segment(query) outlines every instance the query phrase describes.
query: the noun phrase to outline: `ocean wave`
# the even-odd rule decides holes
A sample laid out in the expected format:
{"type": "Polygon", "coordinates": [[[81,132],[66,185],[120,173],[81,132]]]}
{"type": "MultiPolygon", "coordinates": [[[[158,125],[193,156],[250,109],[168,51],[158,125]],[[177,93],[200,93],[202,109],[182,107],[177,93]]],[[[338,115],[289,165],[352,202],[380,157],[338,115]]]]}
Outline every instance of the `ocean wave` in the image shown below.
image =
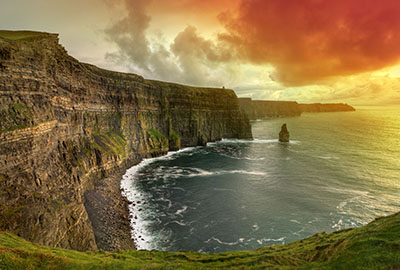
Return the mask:
{"type": "Polygon", "coordinates": [[[172,205],[172,201],[163,197],[162,196],[159,200],[159,201],[163,201],[168,203],[168,207],[166,208],[170,209],[172,205]]]}
{"type": "Polygon", "coordinates": [[[265,243],[272,242],[279,242],[284,243],[284,241],[286,238],[287,237],[283,237],[275,239],[271,238],[267,238],[259,239],[257,241],[260,245],[265,243]]]}
{"type": "MultiPolygon", "coordinates": [[[[179,167],[175,166],[168,168],[159,168],[161,167],[156,168],[151,171],[151,175],[149,179],[164,179],[164,181],[170,181],[171,179],[186,178],[200,177],[207,176],[214,176],[234,174],[251,175],[255,175],[262,176],[267,174],[261,171],[234,170],[223,170],[211,171],[199,168],[187,167],[179,167]]],[[[128,178],[123,181],[132,183],[128,178]]],[[[141,174],[138,171],[137,174],[141,174]]]]}
{"type": "Polygon", "coordinates": [[[316,156],[317,158],[329,160],[334,159],[335,160],[339,160],[339,157],[333,156],[316,156]]]}
{"type": "Polygon", "coordinates": [[[343,221],[344,220],[340,219],[336,222],[333,222],[333,225],[330,227],[333,229],[338,230],[342,229],[343,221]]]}
{"type": "Polygon", "coordinates": [[[301,233],[305,231],[305,228],[304,227],[298,231],[292,233],[292,234],[297,236],[301,236],[301,233]]]}
{"type": "Polygon", "coordinates": [[[243,157],[231,155],[223,153],[217,153],[221,156],[222,156],[233,159],[240,160],[247,160],[256,161],[265,160],[265,158],[263,157],[258,158],[256,157],[243,157]]]}
{"type": "Polygon", "coordinates": [[[266,173],[265,172],[255,171],[235,170],[225,170],[213,171],[209,171],[198,168],[191,168],[196,172],[194,172],[184,176],[186,177],[190,177],[209,176],[217,175],[236,174],[256,175],[266,175],[266,173]]]}
{"type": "MultiPolygon", "coordinates": [[[[226,139],[224,138],[220,141],[216,142],[217,144],[220,143],[233,143],[250,144],[248,143],[263,144],[279,143],[281,142],[277,139],[226,139]]],[[[288,143],[291,144],[299,144],[300,142],[301,141],[292,140],[288,143]]]]}
{"type": "Polygon", "coordinates": [[[301,224],[302,223],[294,219],[291,219],[290,222],[297,223],[297,224],[301,224]]]}
{"type": "Polygon", "coordinates": [[[253,232],[254,231],[258,231],[260,228],[258,224],[254,224],[252,227],[253,232]]]}
{"type": "Polygon", "coordinates": [[[350,194],[354,194],[362,196],[367,196],[371,193],[369,191],[355,190],[356,189],[345,188],[335,187],[327,186],[325,187],[321,187],[321,189],[322,189],[329,192],[335,193],[350,194]]]}
{"type": "Polygon", "coordinates": [[[186,211],[188,208],[188,206],[184,205],[182,209],[178,209],[175,213],[177,215],[183,216],[182,215],[182,213],[186,211]]]}
{"type": "Polygon", "coordinates": [[[219,243],[219,244],[233,246],[244,242],[245,239],[243,238],[239,238],[237,241],[233,242],[225,242],[215,237],[212,237],[207,240],[203,242],[206,243],[210,243],[211,241],[215,241],[219,243]]]}
{"type": "Polygon", "coordinates": [[[172,221],[166,224],[166,225],[174,223],[179,225],[182,226],[188,226],[189,224],[190,223],[186,223],[183,221],[179,221],[175,220],[173,221],[172,221]]]}

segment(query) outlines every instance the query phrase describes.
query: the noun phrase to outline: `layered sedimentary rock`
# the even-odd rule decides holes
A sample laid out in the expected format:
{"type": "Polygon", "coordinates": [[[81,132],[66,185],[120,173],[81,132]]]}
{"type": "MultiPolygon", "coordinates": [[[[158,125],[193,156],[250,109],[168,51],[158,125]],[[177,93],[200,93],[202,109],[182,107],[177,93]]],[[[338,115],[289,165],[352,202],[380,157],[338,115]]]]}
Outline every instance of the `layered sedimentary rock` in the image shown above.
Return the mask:
{"type": "Polygon", "coordinates": [[[314,103],[310,104],[299,104],[301,112],[332,112],[351,111],[355,111],[355,109],[351,106],[347,104],[341,103],[314,103]]]}
{"type": "Polygon", "coordinates": [[[251,130],[248,119],[239,109],[238,99],[232,90],[188,87],[176,84],[145,80],[137,75],[107,71],[88,64],[83,64],[72,58],[58,42],[58,36],[54,34],[39,34],[16,40],[0,38],[0,230],[10,231],[34,242],[51,246],[83,250],[100,248],[108,250],[133,248],[126,205],[120,194],[120,177],[127,168],[139,162],[142,158],[161,155],[183,147],[200,145],[223,138],[251,138],[251,130]]]}
{"type": "Polygon", "coordinates": [[[248,116],[252,120],[270,118],[283,117],[300,116],[302,112],[301,111],[298,103],[294,101],[293,102],[289,101],[275,101],[257,100],[253,100],[250,98],[239,98],[240,107],[248,116]]]}
{"type": "Polygon", "coordinates": [[[300,104],[294,101],[277,101],[257,100],[253,100],[250,98],[239,98],[239,102],[241,110],[245,112],[251,120],[271,118],[300,116],[304,112],[329,112],[352,111],[356,110],[350,105],[341,103],[327,104],[316,103],[312,104],[300,104]]]}

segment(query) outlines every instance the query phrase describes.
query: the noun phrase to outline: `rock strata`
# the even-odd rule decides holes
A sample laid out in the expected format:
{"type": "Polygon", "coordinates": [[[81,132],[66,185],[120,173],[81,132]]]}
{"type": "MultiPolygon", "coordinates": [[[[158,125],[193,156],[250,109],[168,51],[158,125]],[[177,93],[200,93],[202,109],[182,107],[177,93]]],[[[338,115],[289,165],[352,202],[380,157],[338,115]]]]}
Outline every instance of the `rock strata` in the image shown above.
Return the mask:
{"type": "Polygon", "coordinates": [[[321,103],[305,104],[300,104],[294,101],[279,101],[257,100],[253,100],[250,98],[239,98],[239,101],[241,110],[247,114],[250,120],[284,117],[292,117],[299,116],[303,113],[335,112],[354,111],[356,110],[353,107],[347,104],[339,103],[329,103],[325,104],[321,103]]]}
{"type": "Polygon", "coordinates": [[[15,40],[0,37],[0,230],[12,232],[34,242],[50,246],[83,250],[93,250],[98,249],[111,250],[133,248],[133,243],[130,238],[127,203],[121,196],[120,179],[126,169],[136,164],[146,157],[158,156],[183,147],[201,145],[224,138],[251,138],[251,128],[246,115],[240,111],[237,97],[233,91],[226,89],[198,88],[163,82],[146,80],[137,75],[107,71],[88,64],[81,63],[69,55],[58,41],[58,35],[42,33],[38,35],[30,33],[29,37],[15,40]]]}
{"type": "Polygon", "coordinates": [[[279,141],[282,142],[289,142],[289,139],[290,135],[287,129],[287,127],[286,123],[282,125],[281,130],[279,134],[279,141]]]}

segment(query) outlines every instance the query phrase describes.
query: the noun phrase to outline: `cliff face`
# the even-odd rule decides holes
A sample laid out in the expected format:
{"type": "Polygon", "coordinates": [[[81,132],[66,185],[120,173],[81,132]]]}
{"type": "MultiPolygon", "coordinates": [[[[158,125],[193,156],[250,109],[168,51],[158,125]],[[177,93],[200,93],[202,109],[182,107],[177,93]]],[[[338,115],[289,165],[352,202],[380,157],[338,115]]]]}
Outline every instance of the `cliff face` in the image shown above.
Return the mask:
{"type": "Polygon", "coordinates": [[[275,101],[253,100],[250,98],[239,98],[240,108],[248,115],[249,119],[253,120],[267,118],[285,117],[296,116],[301,116],[301,111],[297,102],[281,101],[275,101]]]}
{"type": "Polygon", "coordinates": [[[107,71],[88,64],[81,63],[68,55],[54,34],[41,35],[15,40],[0,38],[0,230],[7,230],[39,244],[82,250],[102,248],[107,250],[133,248],[130,232],[126,202],[122,199],[119,187],[120,177],[125,169],[139,162],[142,158],[161,155],[181,147],[200,145],[223,138],[251,138],[251,130],[248,119],[239,109],[238,99],[232,90],[197,88],[168,83],[144,80],[141,76],[107,71]]]}
{"type": "Polygon", "coordinates": [[[302,112],[331,112],[350,111],[355,111],[355,109],[351,106],[347,104],[341,103],[333,103],[329,104],[318,103],[315,103],[311,104],[299,104],[300,108],[302,112]]]}
{"type": "Polygon", "coordinates": [[[319,103],[309,104],[300,104],[296,102],[284,101],[275,101],[257,100],[253,100],[250,98],[239,98],[239,102],[241,110],[247,114],[250,120],[281,117],[287,117],[300,116],[304,112],[328,112],[351,111],[355,111],[355,109],[349,105],[341,103],[331,104],[323,104],[319,103]]]}

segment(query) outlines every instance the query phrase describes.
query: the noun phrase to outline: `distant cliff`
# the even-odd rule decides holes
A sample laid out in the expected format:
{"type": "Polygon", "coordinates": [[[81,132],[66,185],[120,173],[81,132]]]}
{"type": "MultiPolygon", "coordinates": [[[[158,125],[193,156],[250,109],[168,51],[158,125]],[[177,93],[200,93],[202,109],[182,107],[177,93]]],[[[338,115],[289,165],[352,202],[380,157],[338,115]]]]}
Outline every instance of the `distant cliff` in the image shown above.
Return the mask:
{"type": "Polygon", "coordinates": [[[34,242],[51,246],[84,250],[101,248],[107,250],[133,248],[126,204],[120,193],[120,178],[124,171],[146,157],[158,156],[183,147],[200,145],[223,138],[252,138],[249,120],[239,109],[238,99],[232,90],[205,88],[198,88],[163,82],[144,80],[141,76],[108,71],[78,61],[70,56],[58,42],[58,35],[33,32],[14,32],[0,31],[0,229],[12,232],[34,242]]]}
{"type": "Polygon", "coordinates": [[[328,112],[351,111],[355,111],[355,109],[349,105],[341,103],[333,104],[323,104],[319,103],[309,104],[300,104],[294,101],[277,101],[257,100],[253,100],[250,98],[239,98],[239,102],[241,110],[247,114],[250,120],[263,119],[268,118],[287,117],[300,116],[304,112],[328,112]]]}
{"type": "Polygon", "coordinates": [[[249,119],[253,120],[267,118],[271,118],[291,116],[301,116],[301,111],[298,102],[280,101],[275,101],[253,100],[250,98],[239,98],[240,108],[248,115],[249,119]]]}
{"type": "Polygon", "coordinates": [[[355,111],[355,108],[347,104],[341,103],[329,103],[325,104],[321,103],[314,103],[312,104],[299,104],[300,110],[303,112],[334,112],[351,111],[355,111]]]}

